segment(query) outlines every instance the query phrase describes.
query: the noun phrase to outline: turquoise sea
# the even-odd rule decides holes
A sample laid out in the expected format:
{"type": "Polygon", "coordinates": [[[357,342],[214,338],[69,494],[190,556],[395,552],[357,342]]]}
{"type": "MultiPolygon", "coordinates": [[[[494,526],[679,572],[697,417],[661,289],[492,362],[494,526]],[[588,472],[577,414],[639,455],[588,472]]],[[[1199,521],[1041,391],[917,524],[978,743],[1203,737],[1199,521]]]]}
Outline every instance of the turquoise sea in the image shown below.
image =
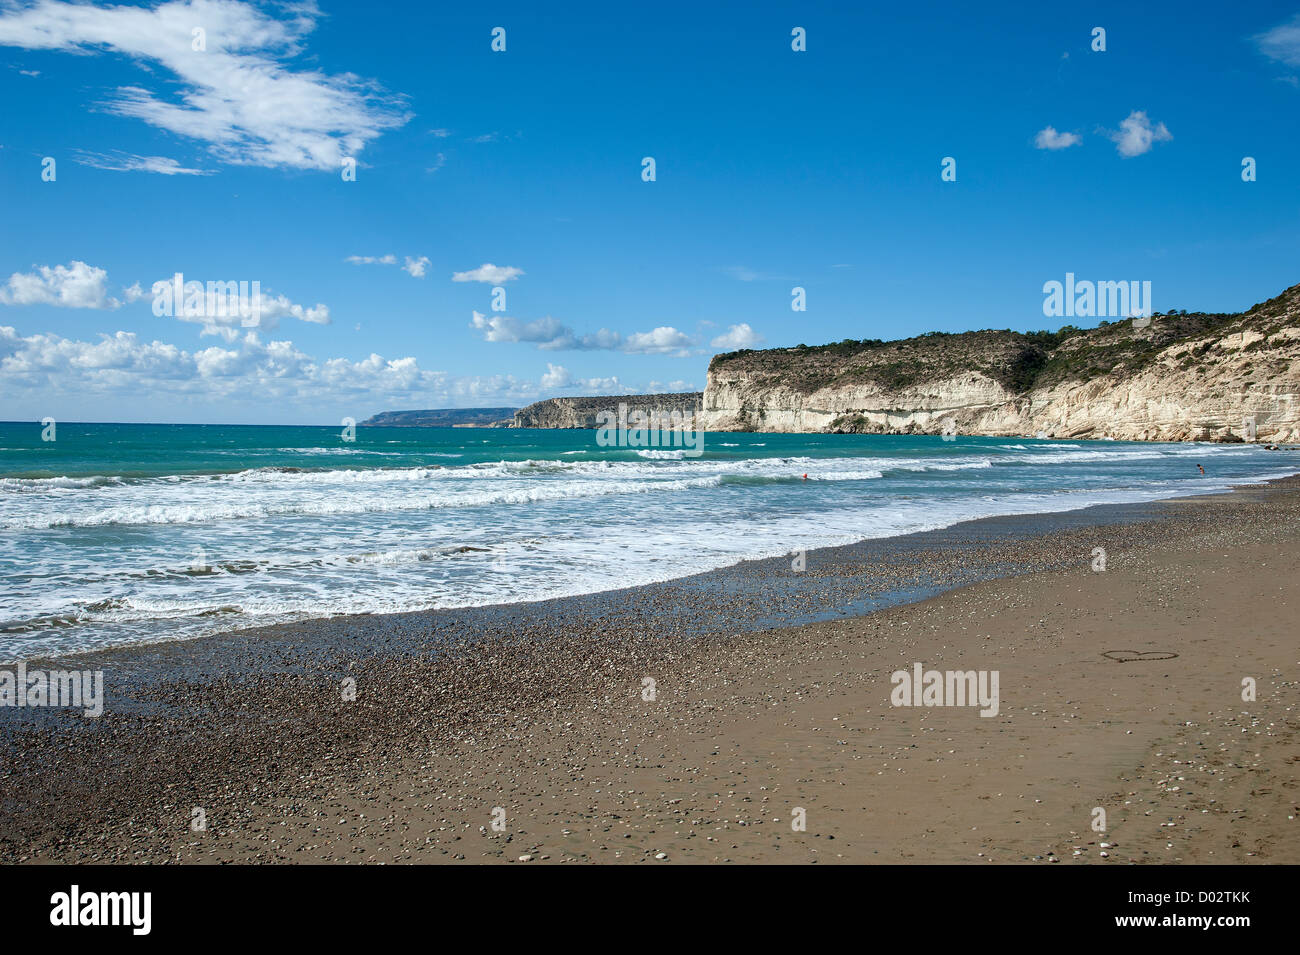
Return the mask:
{"type": "Polygon", "coordinates": [[[938,528],[978,517],[1049,512],[1210,492],[1300,471],[1300,453],[1246,446],[851,435],[707,434],[699,458],[679,449],[600,448],[594,431],[362,428],[347,442],[339,428],[58,423],[54,441],[43,441],[40,423],[0,423],[0,661],[120,644],[181,638],[290,619],[514,602],[606,590],[679,577],[745,560],[938,528]]]}

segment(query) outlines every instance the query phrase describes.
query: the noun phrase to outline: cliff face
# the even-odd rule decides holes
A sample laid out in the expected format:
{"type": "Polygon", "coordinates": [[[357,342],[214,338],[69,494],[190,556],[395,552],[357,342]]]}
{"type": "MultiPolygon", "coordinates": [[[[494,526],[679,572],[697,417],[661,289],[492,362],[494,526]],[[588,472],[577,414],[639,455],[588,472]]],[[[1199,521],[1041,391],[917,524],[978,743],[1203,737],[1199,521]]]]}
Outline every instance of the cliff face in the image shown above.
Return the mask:
{"type": "Polygon", "coordinates": [[[515,412],[513,419],[501,425],[516,428],[577,428],[594,429],[600,427],[596,417],[603,413],[618,414],[620,405],[625,405],[629,414],[638,410],[650,414],[670,414],[677,411],[683,416],[685,429],[696,428],[695,418],[703,399],[703,393],[696,392],[628,396],[553,398],[537,402],[515,412]]]}
{"type": "Polygon", "coordinates": [[[702,417],[704,429],[805,432],[943,433],[946,426],[960,435],[1036,435],[1133,440],[1251,440],[1246,418],[1253,418],[1258,442],[1300,442],[1300,285],[1275,298],[1240,314],[1172,314],[1106,324],[1096,329],[1030,333],[986,331],[952,335],[936,333],[896,342],[848,341],[828,346],[734,352],[716,356],[710,364],[702,417]]]}

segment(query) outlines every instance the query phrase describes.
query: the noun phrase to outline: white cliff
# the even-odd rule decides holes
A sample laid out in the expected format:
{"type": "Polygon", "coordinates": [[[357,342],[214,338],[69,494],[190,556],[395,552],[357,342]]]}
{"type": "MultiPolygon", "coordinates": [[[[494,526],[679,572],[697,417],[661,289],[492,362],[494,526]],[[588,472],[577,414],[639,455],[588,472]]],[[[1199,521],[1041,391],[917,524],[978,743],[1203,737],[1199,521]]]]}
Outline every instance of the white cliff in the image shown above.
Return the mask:
{"type": "Polygon", "coordinates": [[[1200,440],[1251,440],[1251,419],[1256,441],[1300,443],[1300,285],[1275,298],[1239,315],[1156,315],[1142,328],[1127,320],[1086,330],[1068,328],[1056,333],[975,332],[962,335],[929,335],[898,342],[848,342],[822,347],[735,352],[717,356],[710,365],[701,422],[710,431],[942,433],[946,427],[964,435],[1025,435],[1165,441],[1200,440]]]}

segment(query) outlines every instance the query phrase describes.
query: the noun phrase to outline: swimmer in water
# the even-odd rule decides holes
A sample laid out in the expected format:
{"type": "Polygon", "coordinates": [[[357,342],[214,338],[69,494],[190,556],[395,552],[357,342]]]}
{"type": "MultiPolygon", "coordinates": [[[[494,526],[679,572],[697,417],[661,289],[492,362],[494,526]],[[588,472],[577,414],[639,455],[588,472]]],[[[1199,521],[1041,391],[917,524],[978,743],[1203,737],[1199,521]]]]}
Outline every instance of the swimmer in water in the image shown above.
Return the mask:
{"type": "Polygon", "coordinates": [[[1206,473],[1204,468],[1202,465],[1198,464],[1197,466],[1201,475],[1203,475],[1206,473]]]}

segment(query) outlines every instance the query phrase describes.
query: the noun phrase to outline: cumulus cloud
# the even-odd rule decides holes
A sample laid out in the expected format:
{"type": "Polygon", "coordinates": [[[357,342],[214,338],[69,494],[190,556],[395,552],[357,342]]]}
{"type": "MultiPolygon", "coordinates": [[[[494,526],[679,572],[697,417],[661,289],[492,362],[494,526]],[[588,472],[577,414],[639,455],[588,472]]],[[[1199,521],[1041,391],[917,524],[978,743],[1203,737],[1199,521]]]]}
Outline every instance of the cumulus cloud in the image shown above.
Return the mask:
{"type": "MultiPolygon", "coordinates": [[[[0,325],[0,398],[30,402],[36,395],[77,394],[102,402],[136,400],[142,393],[155,402],[184,402],[229,408],[234,405],[256,407],[274,400],[280,407],[298,407],[311,414],[328,402],[352,402],[360,409],[393,407],[454,406],[470,404],[523,404],[541,397],[538,383],[509,375],[459,376],[423,369],[414,357],[389,358],[373,353],[363,358],[313,358],[288,341],[266,341],[254,330],[235,341],[190,352],[171,344],[124,331],[99,336],[98,341],[80,341],[46,333],[23,336],[12,327],[0,325]]],[[[567,380],[570,386],[594,393],[627,392],[617,379],[573,379],[563,368],[548,366],[550,380],[567,380]]]]}
{"type": "Polygon", "coordinates": [[[387,254],[382,256],[366,256],[352,255],[347,257],[346,261],[352,264],[376,264],[393,265],[397,264],[397,259],[395,255],[391,254],[387,254]]]}
{"type": "Polygon", "coordinates": [[[730,325],[726,333],[712,339],[710,343],[711,347],[728,350],[750,348],[764,340],[763,336],[756,333],[748,323],[730,325]]]}
{"type": "Polygon", "coordinates": [[[592,334],[581,335],[551,316],[529,322],[498,314],[488,316],[473,310],[470,327],[482,333],[484,341],[492,342],[530,343],[545,351],[568,350],[614,350],[632,354],[652,354],[685,356],[693,342],[688,336],[669,326],[663,326],[646,333],[634,333],[625,337],[619,333],[603,328],[592,334]]]}
{"type": "Polygon", "coordinates": [[[146,67],[145,79],[157,81],[154,89],[128,85],[112,91],[102,108],[201,143],[220,161],[231,164],[338,171],[344,157],[356,157],[370,141],[410,119],[401,100],[350,74],[333,75],[289,66],[283,62],[300,55],[320,13],[312,2],[286,6],[284,21],[240,0],[175,0],[151,6],[120,5],[100,6],[56,0],[40,0],[27,6],[6,6],[0,16],[0,45],[81,54],[117,53],[146,67]],[[206,49],[195,51],[193,29],[201,28],[206,49]]]}
{"type": "Polygon", "coordinates": [[[513,280],[518,277],[525,274],[523,270],[515,267],[499,267],[490,263],[486,263],[473,270],[453,273],[452,282],[475,282],[500,285],[513,280]]]}
{"type": "Polygon", "coordinates": [[[684,355],[693,343],[690,337],[670,326],[660,326],[649,332],[630,334],[623,342],[620,350],[631,354],[684,355]]]}
{"type": "Polygon", "coordinates": [[[547,363],[547,372],[541,377],[541,387],[545,390],[559,389],[572,383],[572,376],[565,367],[547,363]]]}
{"type": "Polygon", "coordinates": [[[264,317],[269,315],[274,319],[285,317],[291,317],[307,323],[325,325],[331,324],[329,309],[326,305],[319,303],[310,307],[292,302],[283,294],[270,297],[263,295],[259,296],[261,310],[264,317]]]}
{"type": "Polygon", "coordinates": [[[403,268],[409,274],[414,277],[420,278],[424,277],[428,268],[431,263],[429,258],[425,256],[414,258],[407,256],[403,268]]]}
{"type": "Polygon", "coordinates": [[[184,279],[180,301],[175,294],[174,277],[153,282],[147,294],[138,282],[122,289],[122,299],[109,296],[107,271],[75,259],[69,265],[41,266],[28,273],[14,273],[0,290],[0,304],[12,306],[33,305],[110,310],[148,298],[152,298],[155,314],[202,326],[204,335],[218,335],[231,342],[249,328],[274,329],[282,319],[290,318],[308,323],[325,325],[331,323],[329,307],[321,303],[305,306],[250,281],[202,282],[184,279]]]}
{"type": "Polygon", "coordinates": [[[574,383],[575,389],[586,395],[616,395],[637,393],[640,389],[633,388],[625,384],[616,376],[579,379],[574,383]]]}
{"type": "Polygon", "coordinates": [[[128,331],[102,335],[97,342],[77,341],[46,333],[21,338],[12,327],[0,328],[0,367],[7,379],[34,387],[79,383],[117,391],[144,385],[164,392],[216,386],[219,394],[223,380],[235,388],[263,382],[295,380],[301,383],[327,383],[345,370],[357,380],[393,386],[411,385],[410,359],[386,362],[375,355],[359,363],[338,359],[318,364],[287,341],[262,342],[256,332],[248,332],[235,348],[212,347],[191,353],[161,341],[146,341],[128,331]]]}
{"type": "Polygon", "coordinates": [[[617,376],[584,378],[574,378],[567,368],[548,363],[546,373],[541,377],[540,386],[543,392],[567,391],[580,392],[585,395],[616,394],[628,394],[636,391],[623,384],[617,376]]]}
{"type": "Polygon", "coordinates": [[[1061,150],[1081,143],[1081,135],[1069,132],[1059,132],[1053,127],[1049,125],[1037,133],[1035,139],[1035,148],[1050,150],[1061,150]]]}
{"type": "Polygon", "coordinates": [[[107,274],[104,269],[91,266],[82,261],[74,260],[69,265],[41,266],[28,273],[13,273],[5,286],[0,287],[0,305],[50,305],[69,308],[116,309],[123,303],[107,294],[107,274]]]}
{"type": "Polygon", "coordinates": [[[174,279],[164,279],[151,284],[154,314],[172,317],[182,322],[200,325],[202,335],[216,335],[231,343],[252,328],[270,332],[277,327],[282,319],[290,318],[312,324],[329,325],[331,321],[329,308],[320,302],[311,307],[296,303],[283,294],[272,294],[270,289],[264,290],[250,282],[216,282],[202,283],[196,280],[185,280],[179,302],[174,291],[174,279]]]}
{"type": "Polygon", "coordinates": [[[1152,124],[1145,111],[1134,111],[1120,123],[1120,130],[1109,134],[1116,143],[1118,152],[1126,158],[1142,155],[1150,150],[1155,142],[1169,141],[1173,138],[1164,123],[1152,124]]]}
{"type": "MultiPolygon", "coordinates": [[[[544,350],[557,350],[583,347],[583,343],[573,331],[558,320],[550,316],[528,322],[499,314],[488,316],[473,310],[471,327],[482,333],[483,340],[488,342],[531,343],[544,350]]],[[[590,347],[598,347],[594,338],[590,347]]]]}

